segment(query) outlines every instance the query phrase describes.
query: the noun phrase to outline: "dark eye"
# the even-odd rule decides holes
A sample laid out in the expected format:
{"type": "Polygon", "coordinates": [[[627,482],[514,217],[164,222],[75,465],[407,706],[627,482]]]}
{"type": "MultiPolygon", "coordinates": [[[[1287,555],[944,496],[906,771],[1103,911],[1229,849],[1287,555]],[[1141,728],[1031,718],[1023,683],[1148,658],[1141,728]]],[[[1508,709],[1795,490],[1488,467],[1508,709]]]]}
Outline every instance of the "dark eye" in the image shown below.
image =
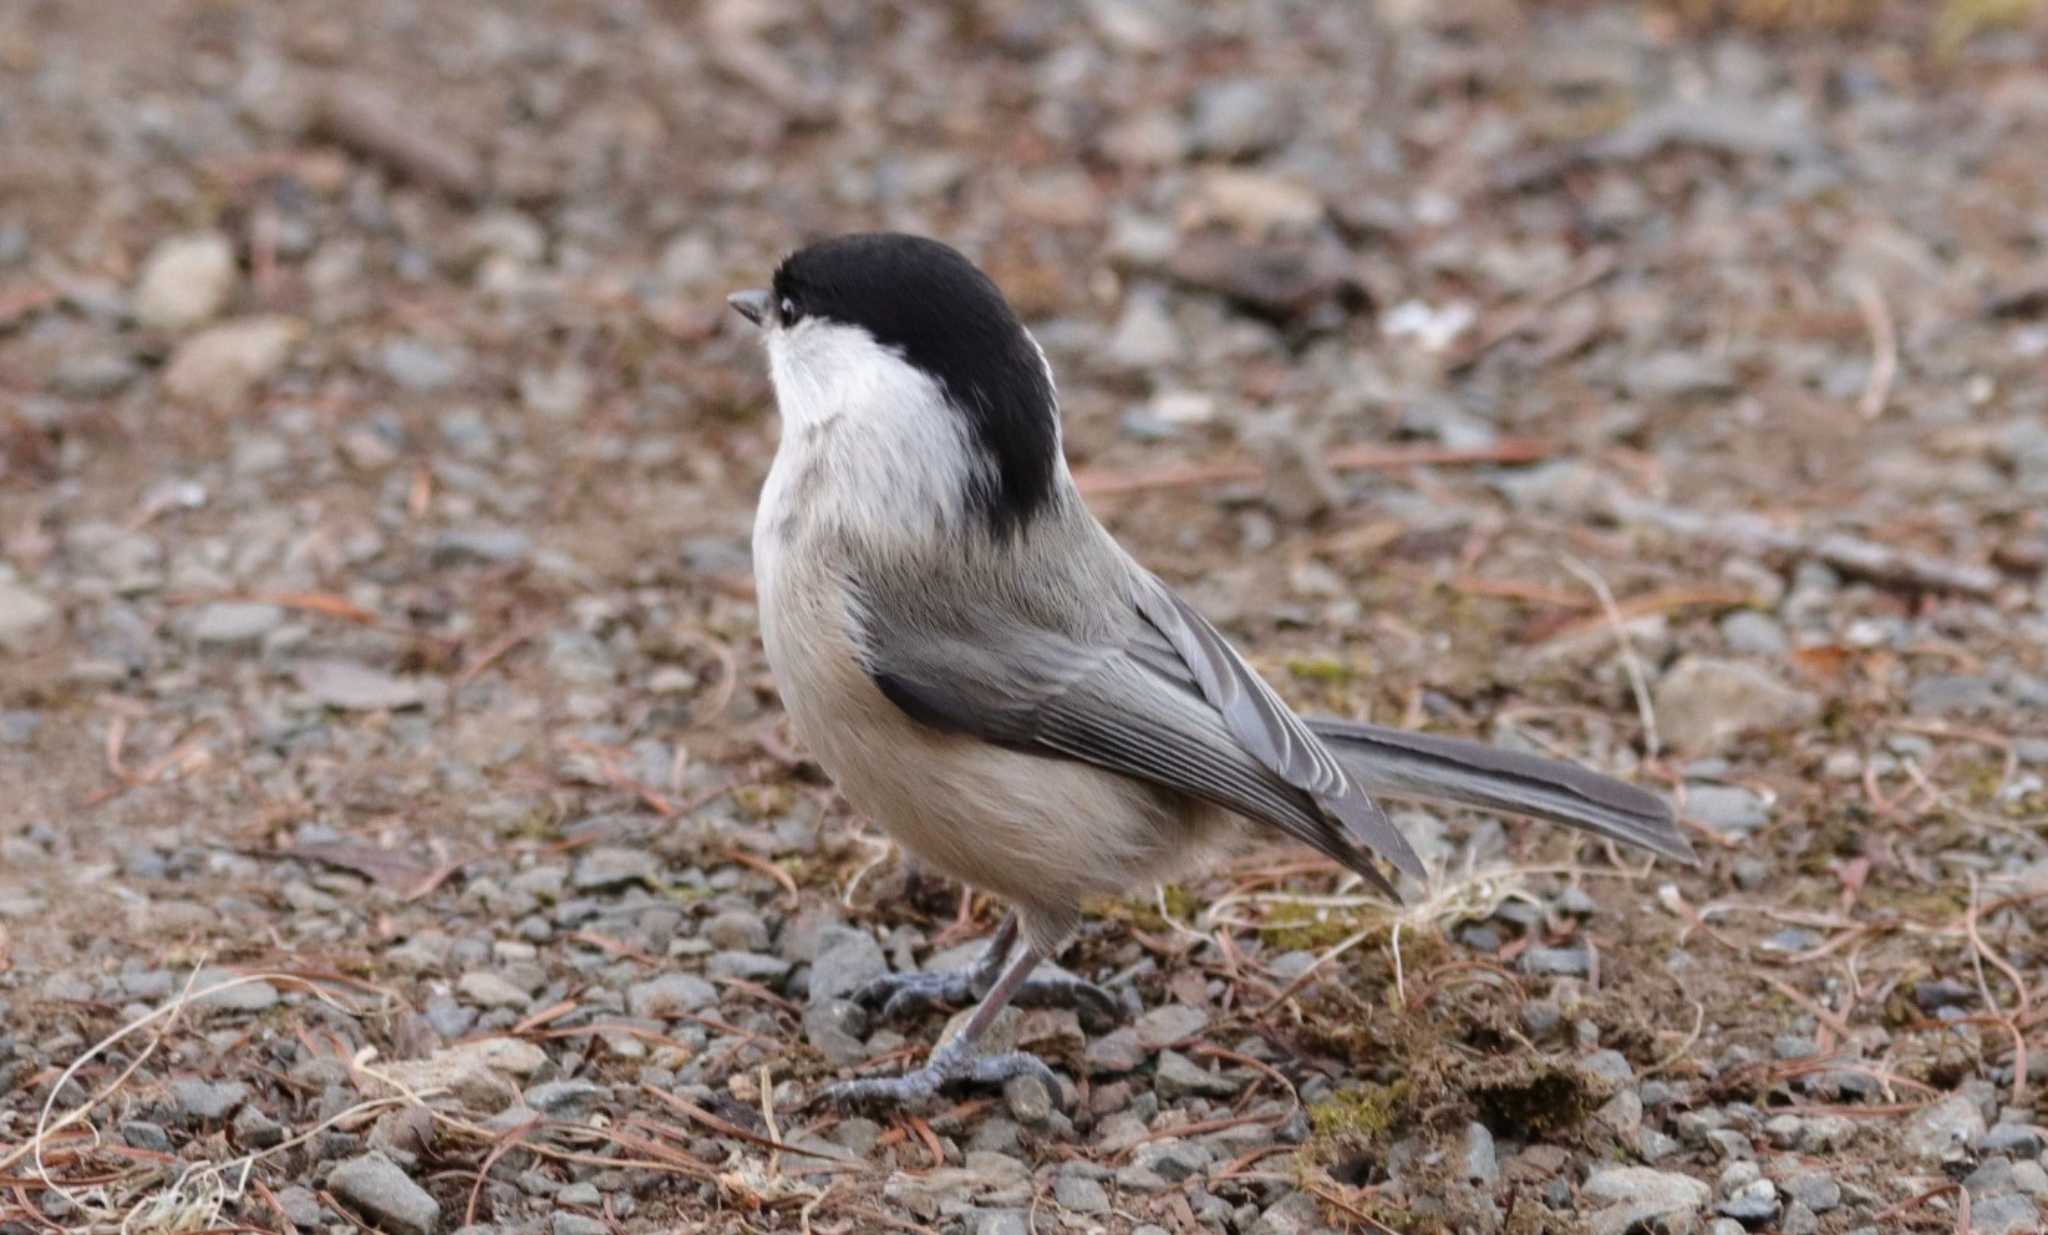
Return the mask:
{"type": "Polygon", "coordinates": [[[793,299],[786,296],[779,301],[779,313],[782,321],[786,324],[796,321],[801,315],[793,299]]]}

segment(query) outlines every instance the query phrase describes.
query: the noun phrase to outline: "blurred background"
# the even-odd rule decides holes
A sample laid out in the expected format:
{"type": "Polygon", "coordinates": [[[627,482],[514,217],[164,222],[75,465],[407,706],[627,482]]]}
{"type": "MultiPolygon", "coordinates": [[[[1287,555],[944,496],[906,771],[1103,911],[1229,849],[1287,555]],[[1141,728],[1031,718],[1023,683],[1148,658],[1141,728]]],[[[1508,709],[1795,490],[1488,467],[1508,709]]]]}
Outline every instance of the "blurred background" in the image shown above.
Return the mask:
{"type": "MultiPolygon", "coordinates": [[[[1024,1032],[1087,1091],[1070,1117],[1011,1094],[913,1130],[790,1115],[775,1133],[952,1176],[920,1193],[844,1181],[813,1212],[821,1228],[1019,1232],[1031,1202],[1083,1225],[1248,1231],[1625,1229],[1648,1213],[1773,1230],[1957,1229],[1956,1196],[1912,1197],[1967,1176],[1977,1230],[2039,1230],[2027,1054],[2048,794],[2048,10],[2029,0],[1673,0],[1668,4],[1123,0],[957,3],[10,0],[0,21],[0,1178],[65,1064],[181,987],[193,967],[348,978],[349,1016],[279,978],[234,989],[84,1121],[105,1134],[14,1197],[36,1220],[107,1224],[168,1188],[169,1164],[259,1149],[383,1091],[336,1059],[434,1060],[479,1035],[518,1038],[525,1068],[393,1131],[391,1112],[265,1159],[258,1176],[290,1206],[214,1199],[221,1222],[334,1224],[334,1203],[394,1230],[692,1221],[791,1231],[825,1176],[606,1170],[561,1154],[651,1154],[577,1133],[499,1158],[472,1194],[488,1117],[661,1119],[693,1164],[762,1150],[649,1095],[678,1096],[759,1137],[763,1064],[773,1106],[932,1034],[846,1020],[831,997],[884,963],[919,964],[993,922],[996,909],[906,868],[791,749],[754,635],[747,530],[777,432],[757,345],[722,301],[809,238],[876,227],[932,233],[980,261],[1024,312],[1059,376],[1069,452],[1095,507],[1124,541],[1220,622],[1296,703],[1571,755],[1673,792],[1708,860],[1698,872],[1630,872],[1592,844],[1475,817],[1397,816],[1446,869],[1509,872],[1422,896],[1405,970],[1337,873],[1290,850],[1247,856],[1206,881],[1112,908],[1069,960],[1154,1012],[1107,1054],[1044,1012],[1024,1032]],[[119,1180],[82,1203],[48,1185],[65,1173],[119,1180]]],[[[95,1057],[73,1099],[119,1072],[95,1057]]]]}

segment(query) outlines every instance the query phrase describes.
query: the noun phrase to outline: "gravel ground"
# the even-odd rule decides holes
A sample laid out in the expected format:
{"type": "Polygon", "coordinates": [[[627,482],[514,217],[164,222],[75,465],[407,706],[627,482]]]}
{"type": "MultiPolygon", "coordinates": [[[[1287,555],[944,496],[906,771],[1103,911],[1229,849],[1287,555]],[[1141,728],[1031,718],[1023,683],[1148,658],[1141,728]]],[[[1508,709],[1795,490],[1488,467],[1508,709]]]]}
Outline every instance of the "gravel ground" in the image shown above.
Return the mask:
{"type": "Polygon", "coordinates": [[[2017,1232],[2042,1230],[2048,869],[2048,26],[2037,4],[1305,4],[1100,0],[959,4],[145,0],[121,5],[29,0],[0,8],[0,1197],[0,1231],[109,1230],[968,1232],[2017,1232]],[[1038,1009],[1001,1027],[1062,1075],[885,1123],[805,1106],[823,1080],[915,1061],[944,1020],[873,1024],[843,996],[884,969],[963,964],[1000,910],[908,867],[791,746],[755,640],[746,531],[775,433],[760,358],[720,302],[805,237],[884,224],[946,236],[980,258],[1025,310],[1061,377],[1071,456],[1117,534],[1228,628],[1297,704],[1562,752],[1672,792],[1706,858],[1697,871],[1652,865],[1552,829],[1409,810],[1396,816],[1444,873],[1397,916],[1300,851],[1248,851],[1202,880],[1106,906],[1064,961],[1124,1001],[1111,1033],[1038,1009]]]}

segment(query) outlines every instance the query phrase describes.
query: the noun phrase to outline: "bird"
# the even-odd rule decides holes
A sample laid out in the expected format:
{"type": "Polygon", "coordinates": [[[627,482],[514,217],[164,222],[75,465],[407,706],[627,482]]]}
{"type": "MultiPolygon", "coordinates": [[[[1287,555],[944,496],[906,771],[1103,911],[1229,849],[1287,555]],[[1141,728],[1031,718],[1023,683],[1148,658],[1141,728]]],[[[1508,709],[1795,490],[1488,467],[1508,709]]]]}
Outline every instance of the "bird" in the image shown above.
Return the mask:
{"type": "Polygon", "coordinates": [[[1661,796],[1570,763],[1356,720],[1299,717],[1203,615],[1125,550],[1084,504],[1064,454],[1058,392],[1047,357],[994,282],[957,249],[930,237],[878,231],[825,238],[787,254],[765,288],[734,292],[727,303],[759,330],[781,432],[756,508],[752,547],[763,649],[794,732],[850,803],[927,866],[1004,901],[1009,912],[966,974],[886,974],[854,995],[887,1015],[940,1002],[976,1002],[958,1031],[904,1075],[839,1081],[821,1096],[847,1106],[923,1107],[944,1091],[1032,1075],[1061,1094],[1046,1064],[1026,1052],[978,1053],[978,1042],[1005,1006],[1029,997],[1115,1011],[1108,995],[1069,975],[1038,972],[1076,933],[1089,897],[1121,897],[1193,872],[1220,849],[1254,835],[1285,835],[1340,863],[1392,899],[1396,889],[1381,864],[1422,880],[1424,864],[1377,798],[1438,801],[1558,822],[1690,864],[1695,857],[1661,796]]]}

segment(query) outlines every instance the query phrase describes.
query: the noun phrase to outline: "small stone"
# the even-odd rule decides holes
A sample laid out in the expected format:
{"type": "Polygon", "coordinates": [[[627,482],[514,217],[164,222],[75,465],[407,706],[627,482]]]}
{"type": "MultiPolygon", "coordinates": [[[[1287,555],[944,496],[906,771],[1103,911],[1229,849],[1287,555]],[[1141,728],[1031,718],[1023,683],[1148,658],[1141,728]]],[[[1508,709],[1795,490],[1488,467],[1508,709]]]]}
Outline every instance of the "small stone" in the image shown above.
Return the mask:
{"type": "Polygon", "coordinates": [[[17,650],[26,646],[36,633],[57,619],[59,613],[57,606],[42,595],[22,585],[0,580],[0,650],[17,650]]]}
{"type": "Polygon", "coordinates": [[[162,377],[164,388],[173,399],[189,405],[216,410],[233,410],[257,385],[281,370],[304,331],[301,322],[278,316],[260,316],[221,323],[188,337],[175,349],[162,377]]]}
{"type": "Polygon", "coordinates": [[[111,396],[126,388],[143,372],[133,355],[123,350],[99,349],[68,356],[61,360],[49,380],[49,388],[53,393],[74,399],[96,399],[111,396]]]}
{"type": "Polygon", "coordinates": [[[1914,715],[1980,714],[1998,711],[2001,706],[1996,684],[1988,677],[1969,675],[1930,675],[1916,680],[1909,691],[1908,708],[1914,715]]]}
{"type": "Polygon", "coordinates": [[[266,1149],[279,1145],[285,1138],[287,1129],[254,1104],[244,1104],[237,1113],[231,1125],[233,1140],[238,1147],[246,1149],[266,1149]]]}
{"type": "Polygon", "coordinates": [[[208,991],[212,993],[192,998],[193,1005],[216,1011],[252,1013],[265,1011],[275,1006],[282,999],[276,987],[265,981],[254,981],[226,969],[205,968],[192,980],[191,987],[194,991],[208,991]],[[225,989],[213,990],[217,986],[225,989]]]}
{"type": "Polygon", "coordinates": [[[1015,1120],[1028,1125],[1042,1124],[1050,1117],[1053,1107],[1053,1099],[1043,1080],[1037,1076],[1019,1075],[1005,1082],[1003,1090],[1007,1110],[1015,1120]]]}
{"type": "Polygon", "coordinates": [[[609,1087],[578,1079],[566,1079],[535,1085],[524,1092],[523,1098],[528,1107],[554,1119],[573,1121],[585,1119],[594,1112],[598,1105],[610,1099],[612,1093],[609,1087]]]}
{"type": "Polygon", "coordinates": [[[1054,1186],[1054,1200],[1061,1207],[1077,1214],[1098,1214],[1108,1212],[1110,1205],[1107,1193],[1099,1182],[1070,1171],[1063,1171],[1056,1178],[1054,1186]]]}
{"type": "Polygon", "coordinates": [[[2039,1158],[2043,1147],[2042,1129],[2035,1125],[2006,1123],[1993,1126],[1978,1141],[1974,1147],[1977,1153],[1984,1156],[2001,1155],[2016,1158],[2039,1158]]]}
{"type": "Polygon", "coordinates": [[[2043,1229],[2040,1212],[2035,1202],[2027,1197],[2015,1193],[1987,1198],[1972,1205],[1971,1235],[2030,1235],[2043,1229]]]}
{"type": "Polygon", "coordinates": [[[612,1228],[610,1224],[601,1219],[587,1215],[558,1211],[550,1219],[550,1235],[610,1235],[612,1228]]]}
{"type": "Polygon", "coordinates": [[[1244,1088],[1245,1081],[1225,1074],[1208,1072],[1179,1052],[1165,1049],[1159,1056],[1155,1086],[1162,1101],[1172,1101],[1191,1095],[1225,1098],[1234,1096],[1244,1088]]]}
{"type": "Polygon", "coordinates": [[[496,565],[526,561],[533,553],[533,538],[521,529],[492,527],[448,529],[435,536],[430,552],[433,563],[441,568],[475,563],[496,565]]]}
{"type": "Polygon", "coordinates": [[[1083,1062],[1084,1069],[1091,1077],[1129,1072],[1141,1067],[1149,1053],[1138,1041],[1135,1028],[1126,1026],[1090,1040],[1084,1049],[1083,1062]]]}
{"type": "Polygon", "coordinates": [[[627,1007],[631,1015],[650,1019],[666,1020],[715,1004],[718,998],[716,988],[703,978],[688,974],[673,973],[632,985],[627,992],[627,1007]]]}
{"type": "Polygon", "coordinates": [[[1657,1220],[1674,1229],[1684,1229],[1710,1202],[1713,1192],[1706,1183],[1686,1175],[1640,1167],[1614,1167],[1593,1172],[1580,1191],[1587,1199],[1612,1203],[1592,1214],[1589,1229],[1597,1235],[1623,1235],[1628,1231],[1648,1228],[1657,1220]]]}
{"type": "Polygon", "coordinates": [[[276,1190],[275,1195],[277,1204],[289,1221],[296,1227],[307,1229],[317,1229],[328,1219],[328,1212],[313,1191],[300,1185],[292,1185],[276,1190]]]}
{"type": "Polygon", "coordinates": [[[1770,801],[1756,790],[1743,786],[1697,783],[1689,783],[1685,789],[1684,813],[1688,817],[1725,833],[1748,834],[1765,826],[1771,819],[1770,801]]]}
{"type": "Polygon", "coordinates": [[[587,892],[614,891],[637,883],[653,890],[660,888],[660,864],[653,854],[641,849],[610,846],[600,846],[588,850],[577,860],[571,875],[571,885],[578,890],[587,892]]]}
{"type": "Polygon", "coordinates": [[[1207,1027],[1210,1018],[1204,1010],[1186,1004],[1170,1003],[1152,1009],[1140,1017],[1133,1026],[1138,1045],[1149,1051],[1158,1050],[1195,1037],[1207,1027]]]}
{"type": "Polygon", "coordinates": [[[1777,732],[1805,727],[1818,717],[1821,703],[1816,695],[1784,685],[1766,671],[1748,663],[1697,657],[1684,658],[1663,676],[1656,689],[1655,703],[1661,733],[1676,746],[1695,755],[1715,753],[1737,737],[1751,732],[1777,732]]]}
{"type": "Polygon", "coordinates": [[[1562,1013],[1558,1005],[1548,1000],[1534,1000],[1522,1005],[1519,1015],[1524,1030],[1531,1038],[1542,1038],[1555,1031],[1562,1022],[1562,1013]]]}
{"type": "Polygon", "coordinates": [[[1778,657],[1787,654],[1789,642],[1783,627],[1776,619],[1753,609],[1742,609],[1729,614],[1719,622],[1719,630],[1730,651],[1738,654],[1765,657],[1778,657]]]}
{"type": "Polygon", "coordinates": [[[1588,1054],[1580,1063],[1583,1069],[1607,1084],[1615,1086],[1625,1085],[1634,1079],[1633,1069],[1626,1058],[1619,1051],[1604,1049],[1588,1054]]]}
{"type": "Polygon", "coordinates": [[[725,950],[761,951],[769,945],[769,929],[760,914],[744,910],[731,910],[716,915],[704,921],[699,931],[699,936],[714,947],[725,950]]]}
{"type": "Polygon", "coordinates": [[[468,369],[468,357],[458,349],[445,348],[421,338],[403,336],[387,339],[379,350],[379,362],[386,376],[402,388],[417,393],[432,393],[444,390],[462,379],[468,369]]]}
{"type": "Polygon", "coordinates": [[[214,1082],[188,1077],[173,1080],[170,1084],[171,1103],[179,1118],[188,1123],[216,1123],[223,1120],[249,1097],[250,1091],[247,1085],[238,1081],[214,1082]]]}
{"type": "Polygon", "coordinates": [[[131,1120],[120,1123],[119,1130],[123,1142],[131,1147],[158,1153],[168,1154],[173,1152],[173,1146],[165,1129],[158,1124],[139,1120],[131,1120]]]}
{"type": "Polygon", "coordinates": [[[1211,82],[1198,89],[1193,100],[1191,126],[1193,142],[1197,152],[1229,159],[1249,158],[1283,146],[1297,130],[1297,116],[1289,98],[1271,82],[1252,76],[1211,82]]]}
{"type": "Polygon", "coordinates": [[[311,700],[318,705],[342,711],[394,711],[422,706],[425,694],[418,683],[355,662],[324,660],[301,663],[294,668],[294,675],[311,700]]]}
{"type": "Polygon", "coordinates": [[[366,1217],[371,1223],[397,1235],[430,1235],[442,1211],[438,1202],[388,1159],[376,1154],[366,1154],[339,1164],[329,1175],[328,1187],[334,1197],[366,1217]]]}
{"type": "Polygon", "coordinates": [[[1265,1209],[1247,1230],[1247,1235],[1313,1235],[1326,1229],[1315,1196],[1303,1191],[1291,1191],[1265,1209]]]}
{"type": "Polygon", "coordinates": [[[1556,976],[1586,976],[1591,970],[1591,953],[1583,947],[1532,947],[1524,951],[1518,960],[1518,967],[1524,974],[1556,976]]]}
{"type": "Polygon", "coordinates": [[[1759,1225],[1777,1217],[1780,1205],[1775,1184],[1767,1178],[1759,1178],[1749,1182],[1738,1189],[1718,1206],[1718,1212],[1749,1225],[1759,1225]]]}
{"type": "Polygon", "coordinates": [[[1796,1201],[1788,1205],[1779,1221],[1777,1229],[1779,1235],[1817,1235],[1821,1228],[1820,1218],[1808,1207],[1796,1201]]]}
{"type": "Polygon", "coordinates": [[[273,605],[247,602],[214,602],[199,606],[191,611],[184,625],[186,633],[195,643],[205,647],[227,648],[257,643],[283,623],[285,616],[283,609],[273,605]]]}
{"type": "Polygon", "coordinates": [[[1841,1187],[1830,1173],[1816,1170],[1793,1174],[1785,1180],[1783,1189],[1787,1197],[1817,1214],[1829,1212],[1840,1205],[1842,1197],[1841,1187]]]}
{"type": "Polygon", "coordinates": [[[1901,1145],[1909,1156],[1923,1161],[1944,1162],[1960,1158],[1969,1146],[1985,1135],[1986,1126],[1976,1100],[1958,1093],[1915,1113],[1906,1121],[1901,1145]]]}
{"type": "Polygon", "coordinates": [[[226,236],[211,232],[170,238],[159,243],[144,261],[131,304],[138,323],[147,331],[180,332],[201,324],[215,316],[225,306],[234,289],[237,275],[234,247],[226,236]]]}
{"type": "Polygon", "coordinates": [[[868,982],[888,972],[888,964],[878,943],[866,932],[841,925],[832,925],[820,932],[816,941],[817,950],[811,966],[809,998],[812,1003],[843,999],[868,982]]]}
{"type": "Polygon", "coordinates": [[[1117,370],[1141,373],[1172,364],[1180,359],[1184,350],[1184,341],[1163,296],[1154,291],[1140,288],[1132,292],[1117,323],[1113,326],[1101,351],[1102,360],[1117,370]]]}
{"type": "Polygon", "coordinates": [[[567,420],[580,415],[588,402],[592,386],[592,380],[588,371],[579,365],[569,363],[550,369],[530,369],[520,375],[518,386],[522,404],[530,411],[543,416],[567,420]]]}
{"type": "Polygon", "coordinates": [[[1499,1171],[1495,1142],[1490,1130],[1483,1124],[1475,1121],[1468,1123],[1463,1144],[1461,1176],[1465,1182],[1473,1186],[1490,1188],[1498,1181],[1499,1171]]]}
{"type": "Polygon", "coordinates": [[[531,1002],[531,995],[501,976],[487,971],[471,971],[457,981],[457,991],[468,1002],[484,1008],[506,1007],[518,1009],[527,1007],[531,1002]]]}

